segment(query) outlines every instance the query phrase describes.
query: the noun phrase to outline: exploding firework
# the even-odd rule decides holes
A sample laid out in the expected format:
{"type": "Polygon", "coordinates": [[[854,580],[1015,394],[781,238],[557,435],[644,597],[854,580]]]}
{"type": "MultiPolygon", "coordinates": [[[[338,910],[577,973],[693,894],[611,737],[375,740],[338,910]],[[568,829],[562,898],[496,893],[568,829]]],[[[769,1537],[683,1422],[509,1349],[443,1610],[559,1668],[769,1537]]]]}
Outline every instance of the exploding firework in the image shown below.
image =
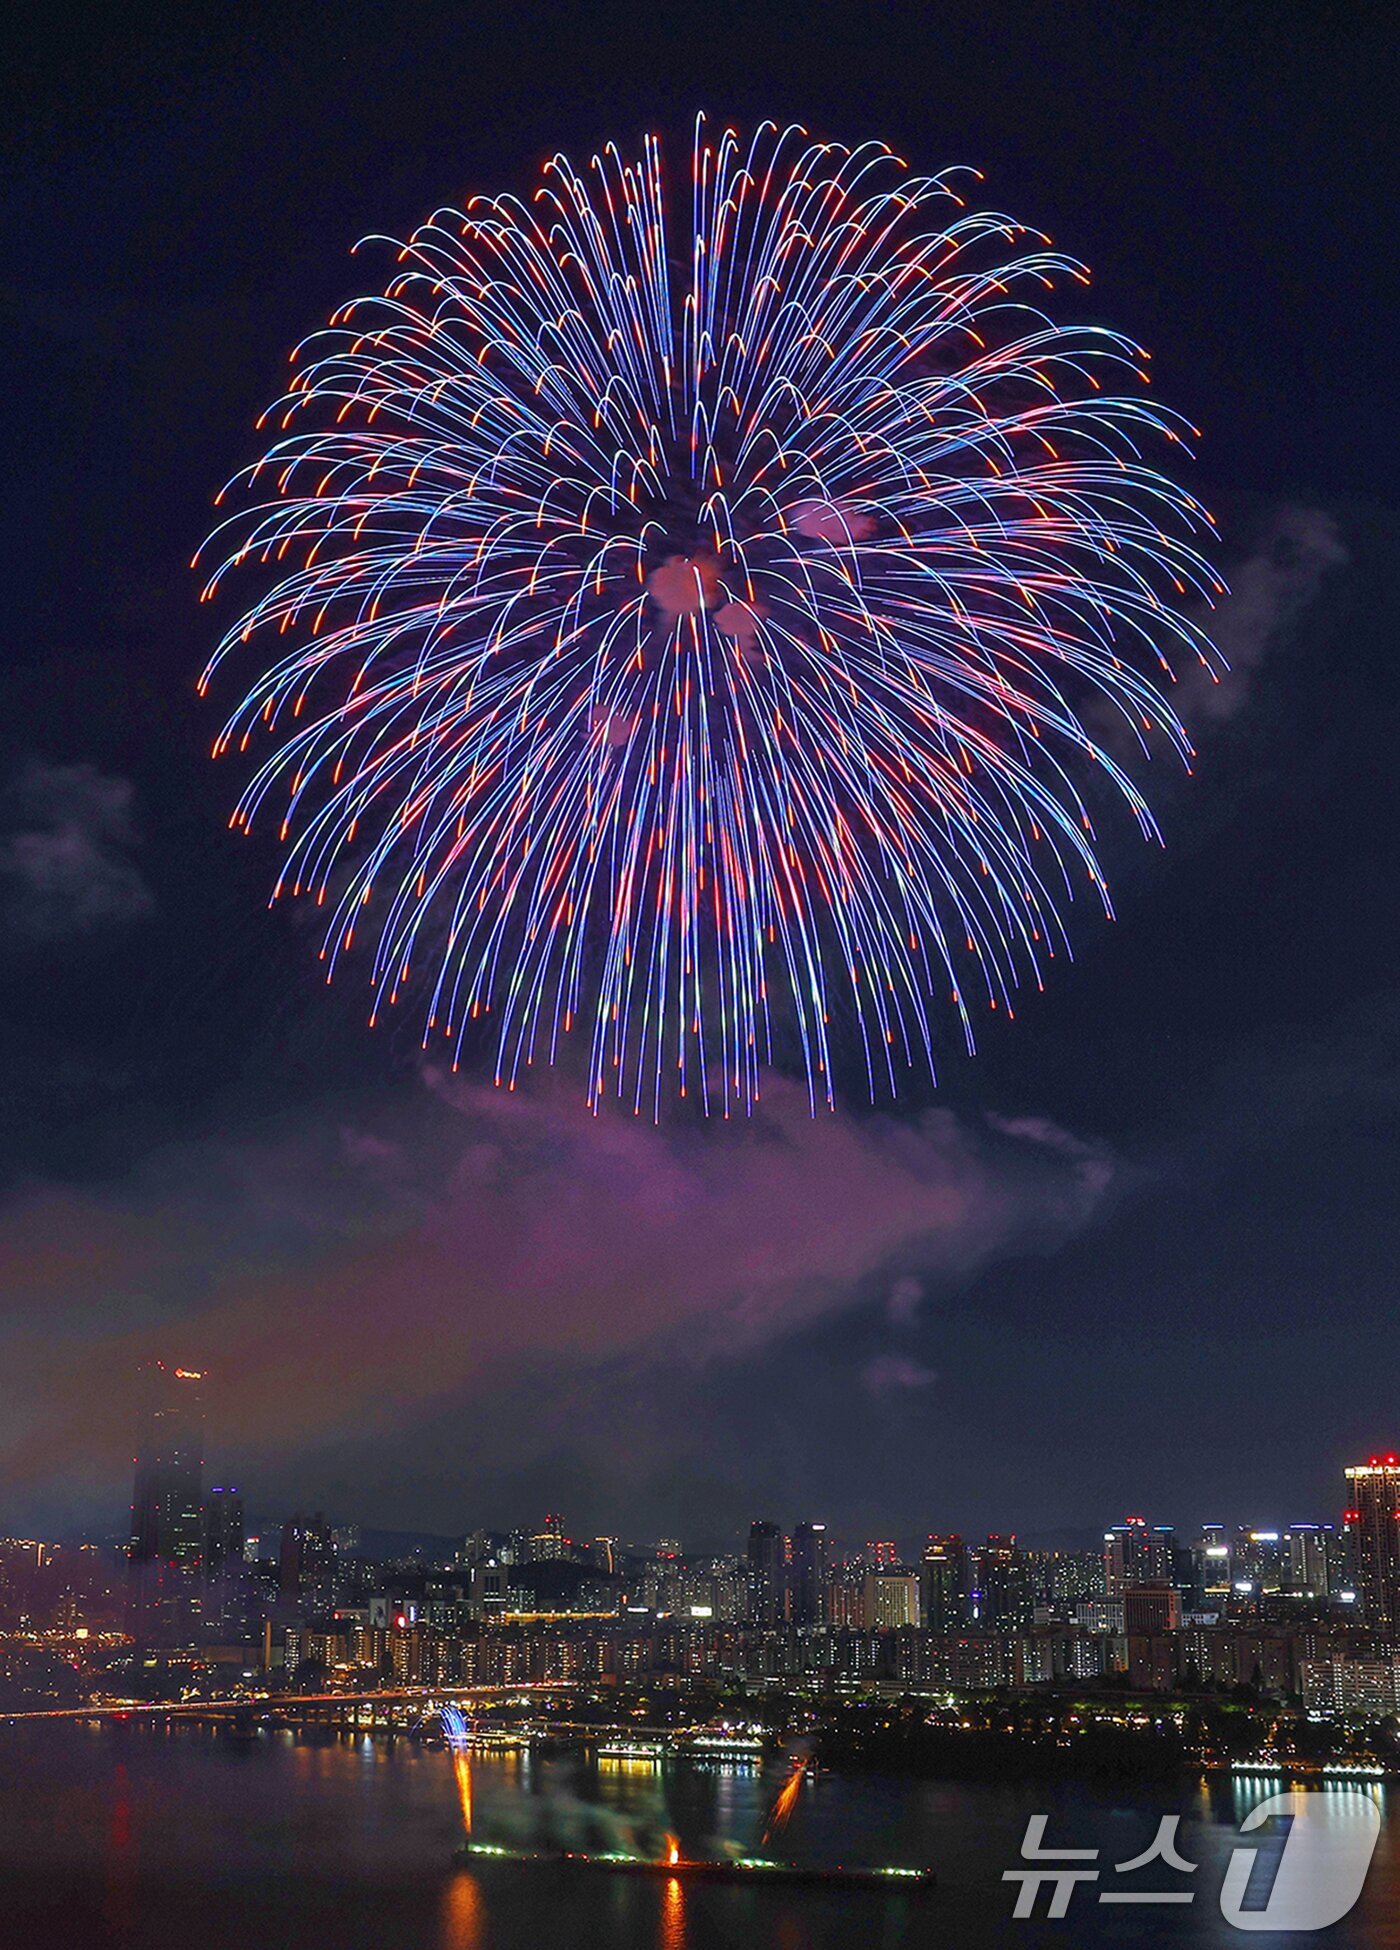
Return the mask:
{"type": "Polygon", "coordinates": [[[1220,588],[1198,545],[1210,517],[1141,456],[1150,442],[1184,444],[1191,429],[1140,391],[1145,353],[1115,332],[1051,321],[1044,294],[1086,274],[1039,233],[967,201],[976,171],[917,176],[880,143],[849,150],[766,125],[749,146],[699,123],[685,214],[673,208],[658,141],[630,160],[611,147],[584,172],[556,156],[532,199],[476,198],[415,230],[383,295],[352,302],[300,348],[267,454],[233,482],[240,508],[216,528],[209,598],[234,565],[263,564],[262,594],[220,641],[201,685],[235,652],[261,660],[214,751],[270,742],[233,815],[243,829],[274,805],[286,862],[273,894],[309,894],[323,909],[327,979],[361,934],[371,943],[374,1012],[405,999],[458,1053],[484,1040],[503,1084],[582,1037],[591,1103],[609,1094],[656,1115],[673,1089],[725,1114],[755,1104],[765,1064],[803,1070],[813,1104],[829,1102],[847,1043],[873,1096],[933,1063],[944,1017],[964,1036],[1067,946],[1060,912],[1082,890],[1109,907],[1090,811],[1116,797],[1156,832],[1125,764],[1157,743],[1191,754],[1164,692],[1181,660],[1213,662],[1193,608],[1220,588]]]}

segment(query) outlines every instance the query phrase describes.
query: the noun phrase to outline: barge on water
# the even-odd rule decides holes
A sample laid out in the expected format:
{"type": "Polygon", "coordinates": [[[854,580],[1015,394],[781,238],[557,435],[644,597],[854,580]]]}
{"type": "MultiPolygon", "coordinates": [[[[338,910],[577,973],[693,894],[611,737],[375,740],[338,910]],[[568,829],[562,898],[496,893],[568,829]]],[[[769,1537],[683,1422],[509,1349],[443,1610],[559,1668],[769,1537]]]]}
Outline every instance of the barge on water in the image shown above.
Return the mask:
{"type": "Polygon", "coordinates": [[[453,1854],[459,1866],[476,1866],[494,1861],[524,1866],[552,1866],[569,1870],[609,1872],[652,1879],[877,1890],[887,1893],[931,1890],[937,1883],[932,1869],[912,1867],[809,1867],[757,1857],[706,1859],[677,1858],[650,1859],[609,1851],[521,1851],[483,1843],[465,1842],[453,1854]]]}

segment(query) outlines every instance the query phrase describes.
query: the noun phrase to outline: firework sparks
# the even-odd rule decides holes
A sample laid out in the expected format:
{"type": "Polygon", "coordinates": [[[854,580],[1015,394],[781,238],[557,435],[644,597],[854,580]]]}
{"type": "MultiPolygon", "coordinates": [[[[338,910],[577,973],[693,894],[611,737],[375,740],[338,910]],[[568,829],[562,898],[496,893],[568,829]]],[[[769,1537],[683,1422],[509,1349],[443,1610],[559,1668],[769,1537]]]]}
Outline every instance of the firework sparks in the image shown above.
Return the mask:
{"type": "Polygon", "coordinates": [[[845,1043],[861,1050],[871,1096],[933,1065],[944,1015],[970,1047],[979,1011],[1002,1009],[1067,946],[1061,911],[1079,890],[1110,908],[1089,808],[1115,796],[1156,832],[1123,752],[1191,748],[1164,694],[1179,664],[1215,664],[1188,603],[1221,588],[1197,544],[1210,517],[1141,456],[1153,440],[1183,446],[1191,429],[1142,393],[1145,353],[1115,332],[1053,323],[1044,294],[1085,273],[1037,232],[967,201],[976,172],[915,175],[880,143],[847,150],[767,125],[749,145],[700,121],[686,214],[676,215],[656,140],[630,160],[611,147],[584,172],[556,156],[530,204],[505,195],[438,212],[407,240],[385,294],[350,303],[300,349],[289,390],[264,418],[277,437],[235,486],[242,506],[216,529],[209,597],[236,565],[263,565],[265,592],[221,639],[202,682],[233,655],[260,657],[253,685],[216,740],[216,753],[271,741],[233,816],[243,829],[272,810],[286,853],[274,894],[307,894],[323,909],[327,979],[363,933],[370,945],[375,1011],[409,1000],[431,1035],[488,1044],[506,1086],[577,1033],[587,1049],[588,1092],[658,1116],[672,1089],[724,1114],[751,1109],[772,1061],[804,1070],[812,1103],[830,1102],[845,1043]]]}
{"type": "Polygon", "coordinates": [[[809,1756],[801,1756],[794,1761],[790,1775],[776,1798],[761,1838],[760,1846],[767,1846],[773,1834],[785,1828],[796,1804],[809,1761],[809,1756]]]}
{"type": "Polygon", "coordinates": [[[473,1825],[473,1788],[470,1753],[470,1729],[464,1714],[457,1707],[449,1706],[442,1709],[441,1717],[445,1734],[452,1752],[454,1772],[462,1817],[464,1834],[470,1841],[473,1825]]]}

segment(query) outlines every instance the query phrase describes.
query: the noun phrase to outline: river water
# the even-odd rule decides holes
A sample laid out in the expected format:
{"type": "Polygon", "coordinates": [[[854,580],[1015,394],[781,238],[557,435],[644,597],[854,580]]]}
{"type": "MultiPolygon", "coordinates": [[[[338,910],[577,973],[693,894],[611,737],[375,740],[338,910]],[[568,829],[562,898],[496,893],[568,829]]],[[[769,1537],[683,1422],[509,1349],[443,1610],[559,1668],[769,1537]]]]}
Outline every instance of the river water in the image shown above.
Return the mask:
{"type": "MultiPolygon", "coordinates": [[[[0,1727],[0,1943],[38,1950],[604,1950],[883,1950],[1130,1946],[1303,1945],[1305,1935],[1242,1931],[1223,1916],[1219,1897],[1231,1851],[1260,1843],[1247,1904],[1264,1902],[1284,1844],[1279,1822],[1241,1839],[1241,1816],[1283,1783],[1266,1777],[1187,1784],[1179,1791],[916,1782],[823,1774],[803,1785],[781,1852],[808,1864],[929,1864],[940,1880],[931,1894],[684,1884],[487,1861],[469,1871],[451,1865],[462,1822],[451,1754],[409,1740],[265,1730],[248,1742],[188,1725],[52,1723],[0,1727]],[[1047,1888],[1031,1921],[1013,1917],[1018,1890],[1002,1873],[1019,1866],[1029,1816],[1047,1815],[1044,1847],[1095,1849],[1099,1881],[1073,1887],[1063,1921],[1044,1920],[1047,1888]],[[1198,1866],[1191,1875],[1158,1862],[1119,1877],[1115,1866],[1149,1850],[1163,1814],[1177,1814],[1176,1850],[1198,1866]],[[1097,1898],[1111,1888],[1192,1892],[1191,1903],[1103,1905],[1097,1898]]],[[[475,1835],[512,1844],[676,1832],[690,1854],[753,1846],[781,1773],[673,1760],[664,1766],[500,1756],[473,1763],[475,1835]]],[[[1400,1945],[1400,1795],[1373,1787],[1383,1820],[1365,1889],[1352,1914],[1310,1940],[1368,1950],[1400,1945]]]]}

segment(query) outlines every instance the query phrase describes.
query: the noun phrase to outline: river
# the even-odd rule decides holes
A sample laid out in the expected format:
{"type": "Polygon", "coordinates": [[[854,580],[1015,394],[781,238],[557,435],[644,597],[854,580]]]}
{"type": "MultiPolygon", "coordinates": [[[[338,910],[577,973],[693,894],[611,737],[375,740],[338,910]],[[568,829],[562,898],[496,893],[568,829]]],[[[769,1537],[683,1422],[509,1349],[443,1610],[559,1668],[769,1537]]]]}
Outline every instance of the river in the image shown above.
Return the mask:
{"type": "MultiPolygon", "coordinates": [[[[488,1860],[468,1871],[451,1864],[463,1827],[451,1754],[410,1740],[265,1729],[249,1741],[186,1724],[0,1725],[0,1942],[28,1950],[480,1950],[869,1950],[1148,1946],[1197,1950],[1252,1940],[1222,1915],[1220,1893],[1231,1851],[1260,1843],[1248,1903],[1264,1901],[1284,1844],[1279,1823],[1241,1840],[1241,1816],[1283,1783],[1266,1777],[1187,1783],[1178,1791],[919,1782],[822,1774],[804,1783],[781,1848],[807,1864],[930,1864],[940,1880],[929,1895],[653,1881],[488,1860]],[[1050,1890],[1041,1890],[1031,1921],[1013,1917],[1018,1890],[1002,1873],[1019,1867],[1029,1817],[1047,1815],[1044,1846],[1099,1851],[1068,1866],[1099,1877],[1068,1888],[1064,1920],[1044,1920],[1050,1890]],[[1177,1814],[1176,1849],[1194,1873],[1155,1863],[1121,1876],[1115,1867],[1149,1850],[1164,1814],[1177,1814]],[[1189,1904],[1101,1903],[1110,1888],[1191,1892],[1189,1904]]],[[[674,1831],[691,1855],[752,1846],[781,1775],[776,1770],[671,1760],[664,1765],[496,1756],[472,1765],[475,1834],[506,1843],[674,1831]]],[[[1356,1910],[1313,1940],[1371,1950],[1400,1945],[1400,1797],[1393,1788],[1331,1789],[1330,1799],[1369,1791],[1381,1809],[1380,1839],[1356,1910]]],[[[1300,1945],[1304,1936],[1264,1930],[1253,1942],[1300,1945]]]]}

